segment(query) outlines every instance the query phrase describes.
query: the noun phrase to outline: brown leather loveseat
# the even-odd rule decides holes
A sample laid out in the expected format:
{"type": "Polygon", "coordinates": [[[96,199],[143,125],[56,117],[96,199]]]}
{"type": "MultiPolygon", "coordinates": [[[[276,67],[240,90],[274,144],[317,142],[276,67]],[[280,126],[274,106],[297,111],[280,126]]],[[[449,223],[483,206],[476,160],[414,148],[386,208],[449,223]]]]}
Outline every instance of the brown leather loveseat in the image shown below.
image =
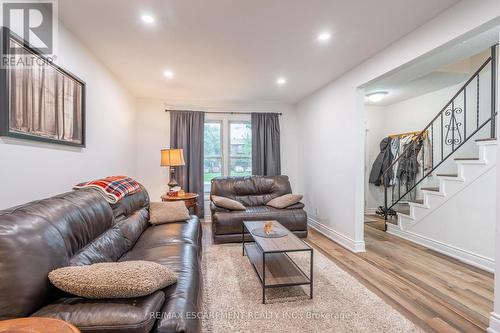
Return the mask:
{"type": "Polygon", "coordinates": [[[246,211],[231,211],[217,206],[211,201],[212,231],[214,242],[218,243],[237,242],[241,242],[241,230],[243,221],[269,220],[276,220],[299,237],[307,237],[307,215],[301,202],[283,209],[277,209],[272,207],[266,206],[266,203],[275,198],[292,192],[288,176],[281,176],[265,177],[261,176],[243,177],[232,177],[214,178],[211,183],[211,195],[226,197],[240,202],[246,207],[246,211]]]}
{"type": "Polygon", "coordinates": [[[96,190],[91,189],[74,191],[9,209],[0,211],[0,319],[9,319],[28,316],[49,317],[65,320],[77,326],[83,332],[113,332],[117,333],[142,332],[201,332],[200,319],[195,315],[201,308],[202,279],[201,274],[201,230],[198,218],[193,215],[189,221],[152,226],[148,223],[149,217],[149,196],[143,187],[143,191],[129,196],[111,207],[96,190]],[[70,265],[85,265],[99,262],[122,261],[128,260],[148,260],[166,265],[176,271],[178,276],[177,283],[147,296],[129,299],[97,300],[86,299],[67,294],[57,289],[49,282],[47,275],[51,270],[70,265]]]}

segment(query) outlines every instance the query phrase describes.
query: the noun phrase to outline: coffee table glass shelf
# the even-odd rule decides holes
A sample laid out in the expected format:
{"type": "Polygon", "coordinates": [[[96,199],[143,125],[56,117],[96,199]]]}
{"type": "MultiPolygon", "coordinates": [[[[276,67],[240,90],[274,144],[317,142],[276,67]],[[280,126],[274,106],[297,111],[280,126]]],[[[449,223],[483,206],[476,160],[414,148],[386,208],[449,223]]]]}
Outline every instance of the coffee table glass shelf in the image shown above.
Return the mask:
{"type": "Polygon", "coordinates": [[[253,230],[262,229],[267,221],[244,221],[242,227],[242,248],[243,256],[247,256],[254,269],[259,280],[262,286],[262,303],[266,304],[266,289],[270,288],[306,285],[310,285],[310,298],[313,299],[313,249],[294,234],[281,225],[278,221],[272,221],[274,228],[282,228],[288,231],[286,236],[274,238],[268,238],[257,236],[253,230]],[[309,272],[309,276],[302,270],[288,254],[292,252],[310,252],[309,272]],[[250,234],[254,242],[245,242],[245,235],[250,234]]]}

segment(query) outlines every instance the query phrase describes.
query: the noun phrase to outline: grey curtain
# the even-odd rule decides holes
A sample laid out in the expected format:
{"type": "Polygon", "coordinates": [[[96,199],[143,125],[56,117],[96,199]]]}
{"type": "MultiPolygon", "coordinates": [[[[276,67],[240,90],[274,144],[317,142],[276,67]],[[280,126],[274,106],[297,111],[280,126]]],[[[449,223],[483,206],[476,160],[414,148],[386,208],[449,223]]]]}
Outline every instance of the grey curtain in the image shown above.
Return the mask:
{"type": "Polygon", "coordinates": [[[204,120],[205,116],[204,112],[180,111],[170,111],[170,144],[171,148],[183,149],[184,153],[184,157],[186,165],[181,167],[176,167],[176,179],[185,192],[199,193],[198,202],[200,217],[204,217],[204,200],[203,177],[204,143],[204,120]]]}
{"type": "Polygon", "coordinates": [[[252,172],[255,175],[270,176],[281,175],[280,150],[280,134],[279,115],[275,113],[252,113],[251,117],[252,125],[252,172]]]}

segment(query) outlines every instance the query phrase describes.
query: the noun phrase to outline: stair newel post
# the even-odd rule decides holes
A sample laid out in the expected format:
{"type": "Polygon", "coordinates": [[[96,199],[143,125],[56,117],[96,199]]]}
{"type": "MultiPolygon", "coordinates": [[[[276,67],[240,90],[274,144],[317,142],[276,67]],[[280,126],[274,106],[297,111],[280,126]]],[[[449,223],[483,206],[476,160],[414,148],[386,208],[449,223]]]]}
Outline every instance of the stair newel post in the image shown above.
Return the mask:
{"type": "Polygon", "coordinates": [[[496,64],[496,45],[495,45],[491,47],[491,138],[496,138],[496,69],[497,71],[496,64]]]}
{"type": "Polygon", "coordinates": [[[384,181],[384,231],[387,231],[387,227],[388,211],[388,196],[387,189],[387,185],[384,181]]]}

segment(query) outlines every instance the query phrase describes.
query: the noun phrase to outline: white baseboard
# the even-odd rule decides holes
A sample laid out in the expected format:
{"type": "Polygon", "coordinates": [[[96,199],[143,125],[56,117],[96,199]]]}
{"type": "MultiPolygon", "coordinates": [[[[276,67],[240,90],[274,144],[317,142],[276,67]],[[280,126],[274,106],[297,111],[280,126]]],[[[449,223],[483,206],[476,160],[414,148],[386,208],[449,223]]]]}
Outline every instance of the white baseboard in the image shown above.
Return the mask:
{"type": "Polygon", "coordinates": [[[410,231],[403,231],[397,225],[388,224],[388,228],[387,232],[394,235],[410,241],[424,246],[428,248],[456,259],[465,263],[493,273],[495,272],[495,263],[494,259],[488,258],[466,250],[420,235],[414,233],[410,231]]]}
{"type": "Polygon", "coordinates": [[[340,233],[309,217],[308,218],[308,225],[312,228],[321,233],[330,239],[354,253],[366,252],[365,247],[365,241],[356,241],[340,233]]]}
{"type": "Polygon", "coordinates": [[[500,314],[498,314],[494,312],[493,311],[490,315],[490,322],[487,332],[492,333],[500,333],[500,314]]]}

